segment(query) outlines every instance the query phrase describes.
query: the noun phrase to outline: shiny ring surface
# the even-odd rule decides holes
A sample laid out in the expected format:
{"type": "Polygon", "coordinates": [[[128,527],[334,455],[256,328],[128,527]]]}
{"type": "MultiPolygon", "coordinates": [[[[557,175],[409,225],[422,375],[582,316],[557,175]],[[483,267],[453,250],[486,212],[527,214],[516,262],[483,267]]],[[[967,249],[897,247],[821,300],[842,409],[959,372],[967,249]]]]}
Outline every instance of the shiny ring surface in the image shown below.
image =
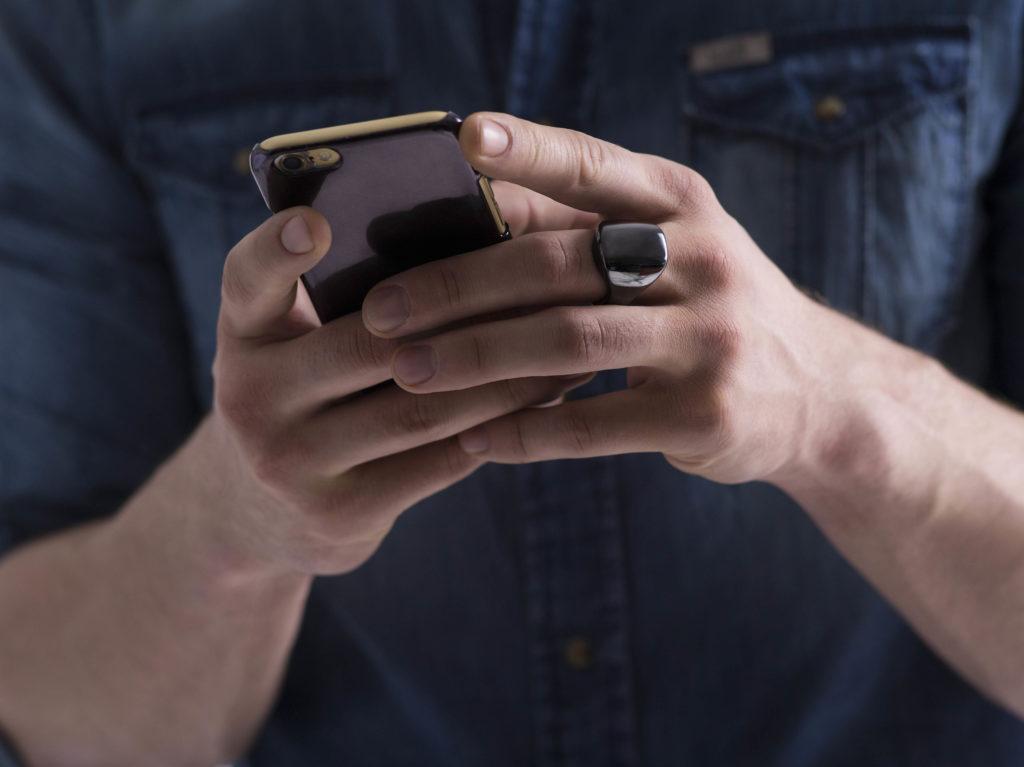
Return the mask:
{"type": "Polygon", "coordinates": [[[666,238],[661,228],[653,224],[605,221],[601,223],[595,232],[592,249],[595,264],[604,277],[608,288],[605,296],[599,303],[626,305],[633,303],[641,293],[661,276],[667,264],[668,255],[666,238]]]}

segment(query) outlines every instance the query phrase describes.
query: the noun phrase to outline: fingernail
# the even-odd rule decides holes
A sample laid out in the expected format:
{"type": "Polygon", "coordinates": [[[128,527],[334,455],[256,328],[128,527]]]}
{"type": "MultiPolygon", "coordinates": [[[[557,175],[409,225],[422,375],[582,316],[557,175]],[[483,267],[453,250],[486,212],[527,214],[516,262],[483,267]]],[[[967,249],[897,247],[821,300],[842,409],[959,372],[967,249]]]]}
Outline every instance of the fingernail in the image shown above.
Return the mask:
{"type": "Polygon", "coordinates": [[[363,304],[363,315],[367,322],[375,329],[381,331],[390,331],[400,326],[408,319],[410,312],[407,292],[401,286],[387,286],[369,293],[363,304]]]}
{"type": "Polygon", "coordinates": [[[501,154],[508,148],[510,141],[510,137],[506,129],[498,123],[489,119],[482,119],[480,125],[480,147],[481,153],[485,156],[496,156],[501,154]]]}
{"type": "Polygon", "coordinates": [[[533,407],[538,408],[547,408],[556,406],[562,404],[564,401],[564,395],[559,395],[559,396],[547,401],[533,406],[533,407]]]}
{"type": "Polygon", "coordinates": [[[298,255],[307,253],[312,250],[315,244],[308,225],[300,214],[287,221],[280,232],[280,240],[285,249],[294,254],[298,255]]]}
{"type": "Polygon", "coordinates": [[[393,366],[395,376],[400,379],[403,384],[414,385],[427,381],[436,373],[437,367],[436,354],[431,346],[418,345],[403,348],[396,354],[393,366]]]}
{"type": "Polygon", "coordinates": [[[466,452],[472,454],[478,454],[487,450],[490,444],[486,429],[478,426],[461,433],[457,437],[461,448],[466,452]]]}

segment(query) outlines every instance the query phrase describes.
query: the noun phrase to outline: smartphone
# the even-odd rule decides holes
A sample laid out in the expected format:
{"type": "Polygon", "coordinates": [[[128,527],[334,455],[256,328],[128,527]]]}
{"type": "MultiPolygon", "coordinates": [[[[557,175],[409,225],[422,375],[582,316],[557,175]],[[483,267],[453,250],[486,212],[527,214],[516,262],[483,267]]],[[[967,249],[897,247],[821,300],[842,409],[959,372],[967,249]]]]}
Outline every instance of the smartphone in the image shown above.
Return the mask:
{"type": "Polygon", "coordinates": [[[499,243],[510,238],[509,228],[501,214],[487,178],[476,172],[463,157],[457,139],[462,120],[452,112],[431,111],[274,136],[256,144],[250,155],[251,172],[270,211],[275,212],[298,205],[310,206],[326,216],[332,231],[332,244],[324,258],[301,278],[322,323],[360,309],[366,293],[379,281],[418,264],[499,243]]]}

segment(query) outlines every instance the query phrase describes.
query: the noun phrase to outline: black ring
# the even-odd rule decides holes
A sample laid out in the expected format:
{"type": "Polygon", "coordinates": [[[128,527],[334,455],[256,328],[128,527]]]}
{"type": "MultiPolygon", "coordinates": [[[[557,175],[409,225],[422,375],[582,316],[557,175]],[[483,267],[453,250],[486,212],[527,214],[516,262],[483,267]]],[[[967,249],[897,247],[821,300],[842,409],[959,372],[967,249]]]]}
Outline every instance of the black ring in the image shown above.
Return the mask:
{"type": "Polygon", "coordinates": [[[625,222],[602,222],[596,230],[593,242],[592,253],[598,269],[604,275],[608,289],[601,303],[629,305],[649,286],[661,276],[667,264],[668,253],[666,238],[660,227],[652,224],[625,222]]]}

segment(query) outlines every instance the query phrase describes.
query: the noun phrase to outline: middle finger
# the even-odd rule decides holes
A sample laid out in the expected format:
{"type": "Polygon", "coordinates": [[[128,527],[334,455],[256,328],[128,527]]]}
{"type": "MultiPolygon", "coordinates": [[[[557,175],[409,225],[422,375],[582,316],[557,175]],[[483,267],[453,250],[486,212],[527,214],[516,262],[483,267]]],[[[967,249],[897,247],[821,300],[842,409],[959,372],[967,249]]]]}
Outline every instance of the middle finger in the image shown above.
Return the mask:
{"type": "Polygon", "coordinates": [[[552,307],[525,316],[470,325],[405,344],[395,352],[391,367],[394,380],[407,391],[420,392],[456,390],[512,378],[578,374],[596,371],[637,366],[651,366],[668,361],[671,349],[669,329],[673,320],[671,308],[601,305],[581,307],[552,307]]]}

